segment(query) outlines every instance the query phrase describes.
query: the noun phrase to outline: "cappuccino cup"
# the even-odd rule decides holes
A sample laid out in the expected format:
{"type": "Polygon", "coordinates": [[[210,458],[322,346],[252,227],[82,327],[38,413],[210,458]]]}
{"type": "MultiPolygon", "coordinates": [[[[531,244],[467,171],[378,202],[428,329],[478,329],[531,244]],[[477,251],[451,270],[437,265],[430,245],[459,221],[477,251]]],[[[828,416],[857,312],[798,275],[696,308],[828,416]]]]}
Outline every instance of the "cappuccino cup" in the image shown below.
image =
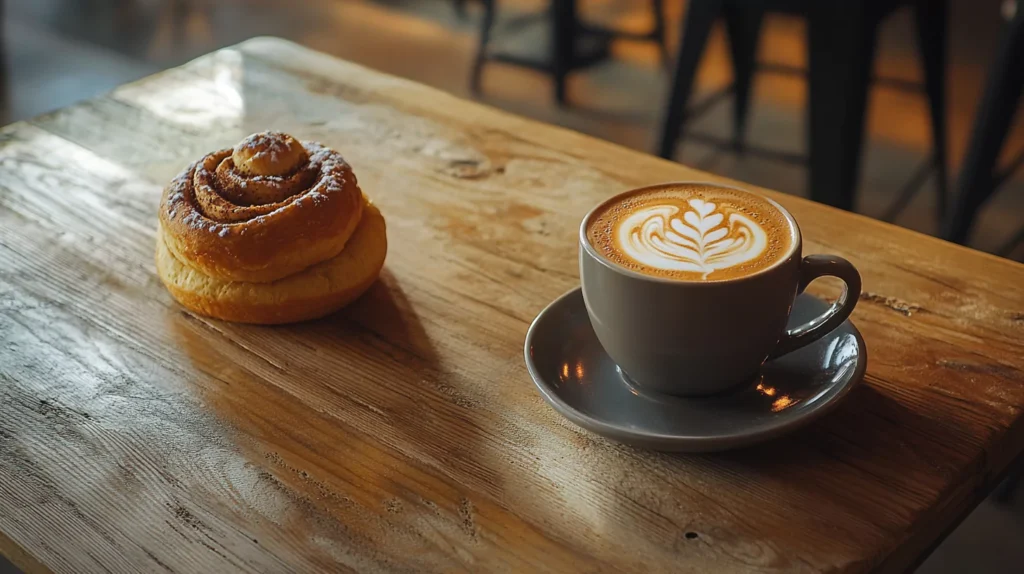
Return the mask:
{"type": "Polygon", "coordinates": [[[802,255],[801,232],[793,216],[774,200],[746,191],[713,183],[670,183],[626,191],[598,205],[583,219],[579,234],[580,275],[586,307],[597,338],[626,380],[642,389],[676,395],[705,395],[717,393],[754,379],[765,360],[789,353],[817,340],[844,323],[854,308],[861,292],[861,276],[851,263],[837,255],[802,255]],[[846,284],[838,300],[819,317],[789,330],[786,325],[796,297],[815,278],[834,275],[846,284]]]}

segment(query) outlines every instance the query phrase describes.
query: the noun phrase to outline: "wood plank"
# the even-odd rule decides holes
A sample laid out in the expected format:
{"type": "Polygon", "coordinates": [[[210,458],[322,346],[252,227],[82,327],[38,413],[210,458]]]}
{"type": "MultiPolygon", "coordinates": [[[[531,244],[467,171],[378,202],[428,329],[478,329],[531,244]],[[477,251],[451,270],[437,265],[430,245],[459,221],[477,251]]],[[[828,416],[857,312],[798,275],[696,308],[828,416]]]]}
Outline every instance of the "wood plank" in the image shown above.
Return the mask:
{"type": "MultiPolygon", "coordinates": [[[[609,443],[572,426],[542,404],[522,365],[521,346],[529,321],[548,301],[577,284],[575,237],[580,218],[595,202],[629,187],[669,180],[725,180],[561,129],[531,122],[279,41],[259,38],[0,133],[0,532],[42,565],[54,570],[242,571],[740,571],[901,570],[980,497],[1024,446],[1024,266],[765,189],[797,215],[808,251],[839,253],[859,265],[867,292],[853,316],[871,353],[866,384],[839,411],[792,437],[731,454],[688,456],[644,452],[609,443]],[[383,278],[366,296],[338,315],[308,324],[271,328],[227,324],[191,316],[169,298],[152,271],[155,210],[162,184],[196,156],[266,127],[280,129],[339,148],[388,220],[390,250],[383,278]]],[[[833,284],[813,285],[817,294],[835,295],[833,284]]]]}

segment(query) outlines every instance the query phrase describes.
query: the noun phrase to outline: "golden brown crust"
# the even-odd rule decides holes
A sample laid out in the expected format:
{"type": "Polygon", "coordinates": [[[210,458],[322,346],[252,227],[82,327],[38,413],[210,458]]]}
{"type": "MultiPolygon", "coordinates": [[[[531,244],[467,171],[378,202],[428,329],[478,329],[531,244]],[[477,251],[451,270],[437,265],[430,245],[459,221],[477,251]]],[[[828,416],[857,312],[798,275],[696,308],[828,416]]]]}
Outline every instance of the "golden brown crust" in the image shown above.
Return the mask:
{"type": "Polygon", "coordinates": [[[262,133],[262,146],[244,146],[245,154],[229,149],[212,153],[190,166],[170,183],[164,193],[159,212],[166,248],[178,258],[212,277],[226,280],[252,282],[270,282],[289,276],[341,252],[360,221],[365,201],[351,168],[338,153],[313,142],[305,142],[304,147],[285,143],[279,156],[268,152],[276,149],[274,139],[262,133]],[[236,156],[247,166],[244,172],[237,168],[236,156]]]}
{"type": "Polygon", "coordinates": [[[168,234],[161,228],[157,239],[156,264],[159,276],[172,295],[185,307],[199,314],[236,322],[267,324],[287,323],[317,318],[338,310],[366,291],[377,278],[384,262],[387,246],[385,220],[376,208],[371,204],[366,206],[360,222],[344,250],[337,255],[290,276],[273,282],[241,282],[224,280],[206,275],[199,269],[175,257],[164,240],[168,234]]]}
{"type": "Polygon", "coordinates": [[[241,141],[233,149],[231,159],[238,172],[246,176],[282,175],[296,170],[309,159],[307,151],[300,142],[291,136],[282,132],[266,131],[252,134],[241,141]]]}

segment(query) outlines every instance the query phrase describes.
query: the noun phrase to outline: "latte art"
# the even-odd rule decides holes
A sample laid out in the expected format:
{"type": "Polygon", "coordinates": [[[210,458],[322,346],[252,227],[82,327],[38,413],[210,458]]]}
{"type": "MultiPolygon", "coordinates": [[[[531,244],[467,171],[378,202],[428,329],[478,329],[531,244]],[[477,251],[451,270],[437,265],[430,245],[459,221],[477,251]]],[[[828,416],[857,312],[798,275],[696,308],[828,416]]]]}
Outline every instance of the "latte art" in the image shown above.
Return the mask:
{"type": "Polygon", "coordinates": [[[636,211],[622,221],[618,228],[618,242],[627,256],[644,265],[658,269],[697,272],[704,278],[713,271],[732,267],[754,260],[764,252],[768,244],[766,232],[754,221],[740,213],[725,213],[714,203],[695,198],[687,202],[690,209],[683,212],[675,205],[650,205],[636,211]]]}
{"type": "Polygon", "coordinates": [[[600,206],[587,218],[584,230],[587,242],[608,261],[637,273],[670,279],[689,281],[722,281],[754,274],[789,256],[799,240],[795,225],[775,203],[758,195],[735,189],[708,184],[666,184],[636,190],[619,195],[600,206]]]}

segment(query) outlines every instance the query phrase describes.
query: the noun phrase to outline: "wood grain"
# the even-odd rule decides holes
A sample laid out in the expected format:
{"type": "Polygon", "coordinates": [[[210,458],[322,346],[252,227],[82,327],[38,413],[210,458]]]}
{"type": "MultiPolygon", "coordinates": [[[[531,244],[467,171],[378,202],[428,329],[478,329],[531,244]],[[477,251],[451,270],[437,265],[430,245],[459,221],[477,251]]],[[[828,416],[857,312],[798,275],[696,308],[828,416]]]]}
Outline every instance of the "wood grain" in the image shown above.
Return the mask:
{"type": "MultiPolygon", "coordinates": [[[[543,405],[522,364],[521,347],[530,319],[553,298],[577,284],[575,236],[579,219],[596,202],[626,188],[665,181],[721,179],[552,126],[541,125],[277,40],[262,37],[119,89],[109,95],[0,130],[0,550],[27,571],[126,571],[649,572],[903,571],[981,498],[1024,447],[1024,266],[764,189],[790,209],[801,223],[808,252],[836,252],[860,267],[866,291],[853,317],[871,351],[866,384],[837,412],[802,432],[760,447],[718,455],[680,456],[635,450],[586,434],[543,405]],[[263,128],[284,130],[340,149],[387,218],[390,250],[383,278],[363,298],[335,317],[276,329],[228,324],[195,317],[178,307],[160,285],[152,266],[156,206],[162,186],[192,159],[263,128]]],[[[836,294],[828,283],[811,286],[820,295],[836,294]]]]}

